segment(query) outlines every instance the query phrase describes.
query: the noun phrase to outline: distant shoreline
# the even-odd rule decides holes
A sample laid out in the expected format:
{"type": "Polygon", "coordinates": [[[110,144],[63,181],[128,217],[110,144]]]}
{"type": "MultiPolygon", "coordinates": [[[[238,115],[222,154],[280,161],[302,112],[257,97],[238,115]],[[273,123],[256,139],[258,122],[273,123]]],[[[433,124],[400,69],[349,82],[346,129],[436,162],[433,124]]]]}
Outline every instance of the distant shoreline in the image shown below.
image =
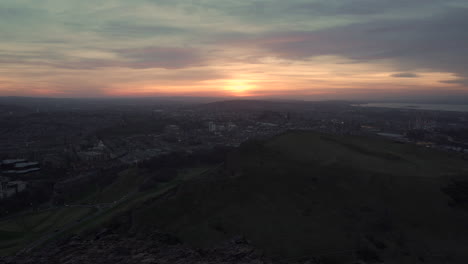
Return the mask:
{"type": "Polygon", "coordinates": [[[468,105],[452,104],[429,104],[407,103],[366,103],[364,104],[354,104],[351,106],[362,107],[368,107],[389,108],[400,109],[421,110],[426,110],[445,111],[468,112],[468,105]]]}

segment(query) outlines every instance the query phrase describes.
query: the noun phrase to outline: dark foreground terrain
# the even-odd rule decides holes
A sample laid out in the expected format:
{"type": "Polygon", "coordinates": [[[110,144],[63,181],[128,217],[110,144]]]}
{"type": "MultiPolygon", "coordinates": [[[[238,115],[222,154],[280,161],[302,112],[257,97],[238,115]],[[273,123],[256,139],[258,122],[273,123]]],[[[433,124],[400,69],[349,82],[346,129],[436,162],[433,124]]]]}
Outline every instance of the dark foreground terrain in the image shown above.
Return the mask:
{"type": "MultiPolygon", "coordinates": [[[[281,263],[394,263],[468,263],[468,163],[458,155],[445,153],[414,145],[377,138],[328,135],[309,132],[290,132],[266,141],[249,141],[228,154],[224,163],[207,169],[200,169],[190,175],[131,196],[107,210],[68,229],[59,231],[56,239],[13,257],[7,257],[1,261],[8,263],[263,263],[271,260],[281,263]],[[149,231],[160,230],[164,233],[149,231]]],[[[138,170],[121,175],[121,183],[104,190],[99,196],[105,197],[129,186],[128,180],[139,177],[138,170]]],[[[3,226],[12,228],[13,222],[3,222],[3,226]]]]}
{"type": "Polygon", "coordinates": [[[260,251],[256,250],[244,239],[239,237],[215,247],[203,250],[199,249],[194,249],[182,244],[177,238],[170,235],[158,232],[149,232],[145,235],[133,236],[118,234],[108,231],[104,231],[86,239],[76,236],[64,241],[53,243],[33,253],[0,259],[0,263],[11,264],[42,264],[66,263],[70,264],[119,263],[162,263],[172,264],[183,263],[202,263],[206,264],[217,263],[249,263],[253,264],[270,263],[263,255],[260,251]]]}

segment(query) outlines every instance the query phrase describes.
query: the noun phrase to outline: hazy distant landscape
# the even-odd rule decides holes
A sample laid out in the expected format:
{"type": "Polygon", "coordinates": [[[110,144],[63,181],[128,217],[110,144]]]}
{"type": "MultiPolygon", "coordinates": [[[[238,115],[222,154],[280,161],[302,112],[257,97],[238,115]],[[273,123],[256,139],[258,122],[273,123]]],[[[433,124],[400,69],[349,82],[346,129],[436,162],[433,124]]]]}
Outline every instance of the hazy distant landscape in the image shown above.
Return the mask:
{"type": "Polygon", "coordinates": [[[430,110],[449,111],[468,112],[468,105],[448,104],[424,104],[404,103],[369,103],[365,104],[360,104],[355,106],[366,107],[375,107],[392,108],[411,109],[430,110]]]}
{"type": "Polygon", "coordinates": [[[468,0],[332,0],[202,0],[101,0],[0,0],[0,264],[416,264],[467,264],[468,258],[468,0]]]}
{"type": "Polygon", "coordinates": [[[195,261],[254,263],[260,261],[299,263],[308,259],[335,263],[392,261],[402,263],[449,261],[462,264],[468,258],[463,252],[468,243],[465,227],[467,212],[468,113],[414,108],[362,107],[346,101],[289,101],[243,100],[213,101],[174,99],[62,99],[2,98],[1,150],[0,251],[4,262],[35,262],[39,259],[63,262],[67,257],[87,261],[124,261],[136,251],[135,245],[147,248],[137,261],[178,258],[181,263],[195,261]],[[98,249],[106,253],[103,259],[93,257],[98,249]],[[152,246],[165,249],[157,252],[150,250],[152,246]],[[124,255],[112,254],[124,249],[124,255]],[[201,248],[205,253],[190,251],[201,248]]]}

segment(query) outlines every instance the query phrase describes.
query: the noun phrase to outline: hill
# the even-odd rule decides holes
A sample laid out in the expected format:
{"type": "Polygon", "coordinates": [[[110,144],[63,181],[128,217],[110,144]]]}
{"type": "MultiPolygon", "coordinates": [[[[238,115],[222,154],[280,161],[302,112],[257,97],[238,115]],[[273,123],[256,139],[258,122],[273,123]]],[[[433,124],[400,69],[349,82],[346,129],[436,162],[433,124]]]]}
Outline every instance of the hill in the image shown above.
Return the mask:
{"type": "Polygon", "coordinates": [[[345,101],[308,101],[286,100],[281,101],[259,100],[228,100],[224,101],[220,101],[203,104],[199,105],[197,109],[201,110],[210,111],[294,111],[313,110],[319,108],[323,109],[332,108],[336,110],[337,107],[344,107],[349,106],[350,103],[345,101]]]}
{"type": "MultiPolygon", "coordinates": [[[[468,231],[468,163],[456,155],[378,138],[328,135],[298,131],[287,133],[265,141],[249,141],[228,154],[224,163],[197,167],[178,168],[173,177],[160,182],[162,174],[136,168],[120,172],[111,183],[101,188],[92,188],[75,202],[94,204],[92,211],[76,211],[80,208],[57,208],[57,212],[32,214],[0,222],[1,238],[0,251],[13,252],[26,246],[22,241],[32,241],[39,236],[46,242],[79,234],[84,240],[59,243],[69,253],[57,253],[56,257],[65,258],[80,255],[73,249],[77,242],[85,252],[94,252],[98,242],[92,242],[102,229],[110,231],[113,237],[102,246],[114,252],[122,242],[137,235],[151,235],[155,229],[174,235],[190,248],[215,248],[234,237],[245,237],[253,246],[280,263],[303,263],[302,260],[313,259],[328,263],[353,263],[360,260],[364,263],[467,263],[468,231]],[[49,218],[58,220],[43,228],[40,223],[49,218]],[[37,230],[33,237],[28,234],[30,229],[37,230]],[[21,226],[23,219],[31,224],[21,226]],[[74,224],[67,224],[65,219],[71,219],[74,224]]],[[[51,254],[47,248],[38,253],[41,259],[51,254]]],[[[34,260],[35,256],[25,255],[26,260],[34,260]]]]}
{"type": "Polygon", "coordinates": [[[304,256],[327,256],[345,261],[356,257],[356,251],[375,259],[395,260],[399,263],[414,263],[446,257],[462,263],[467,260],[465,250],[468,246],[468,215],[461,204],[467,202],[455,195],[467,191],[453,186],[467,180],[468,164],[461,159],[427,149],[380,139],[332,136],[306,132],[292,132],[265,142],[250,142],[228,156],[225,168],[183,183],[171,197],[154,201],[143,208],[133,210],[133,228],[143,231],[150,226],[157,226],[196,246],[209,246],[236,235],[244,235],[269,255],[278,258],[294,258],[304,256]]]}

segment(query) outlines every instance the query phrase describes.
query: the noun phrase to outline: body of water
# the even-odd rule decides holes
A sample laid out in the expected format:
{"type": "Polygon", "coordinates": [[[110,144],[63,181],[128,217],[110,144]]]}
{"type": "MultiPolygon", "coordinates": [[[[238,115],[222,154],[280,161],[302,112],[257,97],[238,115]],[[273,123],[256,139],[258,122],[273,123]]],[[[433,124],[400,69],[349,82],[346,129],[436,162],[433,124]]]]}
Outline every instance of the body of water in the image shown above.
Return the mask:
{"type": "Polygon", "coordinates": [[[369,103],[365,104],[357,104],[352,106],[366,107],[370,107],[391,108],[404,109],[425,110],[448,111],[468,112],[468,105],[445,104],[423,104],[403,103],[369,103]]]}

